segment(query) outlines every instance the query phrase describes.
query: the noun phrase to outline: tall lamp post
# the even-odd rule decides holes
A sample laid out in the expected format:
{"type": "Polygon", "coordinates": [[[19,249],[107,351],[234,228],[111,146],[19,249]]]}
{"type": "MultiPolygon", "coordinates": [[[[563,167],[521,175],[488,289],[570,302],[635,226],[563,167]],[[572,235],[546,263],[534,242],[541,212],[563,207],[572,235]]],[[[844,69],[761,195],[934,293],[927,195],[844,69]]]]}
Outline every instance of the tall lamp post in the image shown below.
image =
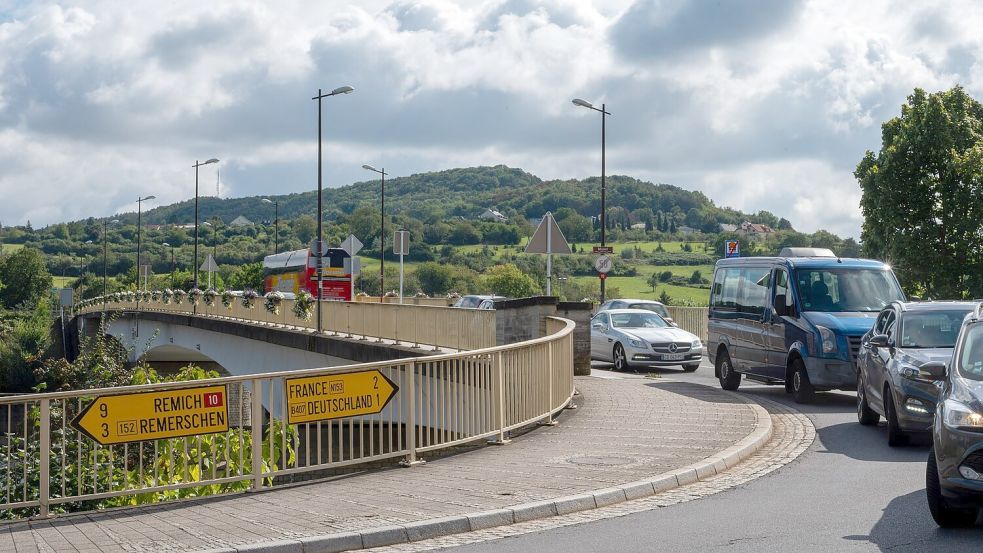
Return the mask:
{"type": "MultiPolygon", "coordinates": [[[[601,164],[601,221],[601,246],[605,247],[606,225],[605,192],[606,192],[605,181],[605,117],[611,114],[606,109],[605,103],[599,109],[586,100],[577,98],[571,101],[576,106],[587,108],[600,113],[602,121],[601,130],[601,150],[602,155],[601,164]]],[[[600,281],[600,301],[603,305],[605,301],[605,281],[602,277],[600,281]]]]}
{"type": "Polygon", "coordinates": [[[380,302],[384,301],[385,294],[384,277],[385,233],[385,177],[387,174],[384,169],[377,169],[370,165],[364,164],[361,168],[381,174],[381,219],[380,242],[380,302]]]}
{"type": "Polygon", "coordinates": [[[278,201],[271,200],[264,197],[261,201],[265,203],[274,205],[275,215],[275,224],[274,222],[275,230],[274,228],[275,241],[274,254],[278,254],[278,201]]]}
{"type": "Polygon", "coordinates": [[[138,221],[137,228],[138,226],[137,254],[137,266],[136,283],[138,292],[141,288],[140,284],[141,262],[141,232],[142,226],[141,222],[142,202],[154,199],[156,197],[152,195],[142,198],[138,198],[138,221]]]}
{"type": "Polygon", "coordinates": [[[174,247],[167,242],[163,242],[162,245],[170,248],[171,256],[171,287],[173,290],[174,284],[175,260],[174,255],[174,247]]]}
{"type": "Polygon", "coordinates": [[[198,288],[198,223],[199,219],[198,202],[198,195],[199,173],[198,168],[201,166],[218,162],[219,160],[214,157],[203,162],[196,162],[193,166],[195,170],[195,229],[194,252],[194,288],[198,288]]]}
{"type": "Polygon", "coordinates": [[[322,202],[322,98],[354,92],[353,87],[346,85],[335,89],[326,94],[322,94],[322,89],[318,89],[317,95],[311,99],[318,102],[318,168],[317,227],[316,262],[317,293],[316,300],[317,331],[319,334],[322,330],[321,310],[322,296],[323,238],[323,228],[322,221],[323,217],[322,202]]]}

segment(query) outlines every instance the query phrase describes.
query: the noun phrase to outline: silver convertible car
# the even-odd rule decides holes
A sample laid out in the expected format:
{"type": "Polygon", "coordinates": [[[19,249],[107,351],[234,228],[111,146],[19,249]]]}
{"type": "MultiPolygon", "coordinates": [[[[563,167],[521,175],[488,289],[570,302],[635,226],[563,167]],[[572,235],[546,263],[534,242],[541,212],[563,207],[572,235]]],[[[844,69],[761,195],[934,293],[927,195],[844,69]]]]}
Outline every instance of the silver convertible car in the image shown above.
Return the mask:
{"type": "Polygon", "coordinates": [[[656,313],[641,309],[611,309],[599,313],[591,320],[591,359],[615,363],[615,370],[625,370],[637,367],[655,367],[682,366],[685,371],[692,372],[698,368],[703,356],[703,344],[697,336],[680,328],[672,326],[656,313]]]}

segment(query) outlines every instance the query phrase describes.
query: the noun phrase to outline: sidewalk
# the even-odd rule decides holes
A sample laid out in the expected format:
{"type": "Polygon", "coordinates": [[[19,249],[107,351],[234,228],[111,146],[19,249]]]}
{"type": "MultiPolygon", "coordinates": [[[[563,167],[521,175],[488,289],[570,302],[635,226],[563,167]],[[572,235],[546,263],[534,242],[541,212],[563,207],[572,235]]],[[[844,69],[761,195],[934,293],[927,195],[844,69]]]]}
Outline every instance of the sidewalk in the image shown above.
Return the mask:
{"type": "MultiPolygon", "coordinates": [[[[557,426],[539,428],[515,438],[510,445],[478,448],[415,467],[363,473],[339,479],[278,488],[262,492],[0,525],[0,552],[58,551],[125,552],[224,550],[255,550],[315,551],[346,544],[355,547],[387,544],[433,536],[443,523],[445,534],[557,513],[564,505],[587,501],[589,508],[607,498],[625,500],[639,483],[705,460],[702,470],[714,474],[713,464],[723,469],[722,451],[730,449],[729,467],[738,453],[745,456],[764,441],[762,429],[771,422],[760,407],[749,405],[734,395],[703,386],[664,379],[606,379],[587,377],[577,379],[579,409],[562,412],[557,426]],[[633,483],[634,488],[611,489],[633,483]],[[324,535],[346,533],[329,539],[324,535]]],[[[696,480],[693,466],[679,476],[659,481],[672,483],[696,480]]]]}

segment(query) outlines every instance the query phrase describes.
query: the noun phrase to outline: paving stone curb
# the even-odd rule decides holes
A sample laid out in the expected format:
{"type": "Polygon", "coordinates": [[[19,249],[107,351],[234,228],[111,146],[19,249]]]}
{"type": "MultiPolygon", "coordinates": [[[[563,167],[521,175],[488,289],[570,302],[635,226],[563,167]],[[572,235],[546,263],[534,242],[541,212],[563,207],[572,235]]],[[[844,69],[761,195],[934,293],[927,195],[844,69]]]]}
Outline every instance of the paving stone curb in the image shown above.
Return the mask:
{"type": "Polygon", "coordinates": [[[303,538],[256,543],[237,547],[207,550],[207,553],[333,553],[386,546],[474,531],[574,513],[647,497],[712,477],[733,467],[752,456],[770,440],[773,430],[771,416],[765,408],[744,397],[733,395],[743,400],[754,413],[756,421],[754,430],[738,442],[712,456],[695,463],[643,480],[581,494],[517,505],[507,508],[419,521],[401,525],[372,528],[365,531],[328,534],[303,538]]]}

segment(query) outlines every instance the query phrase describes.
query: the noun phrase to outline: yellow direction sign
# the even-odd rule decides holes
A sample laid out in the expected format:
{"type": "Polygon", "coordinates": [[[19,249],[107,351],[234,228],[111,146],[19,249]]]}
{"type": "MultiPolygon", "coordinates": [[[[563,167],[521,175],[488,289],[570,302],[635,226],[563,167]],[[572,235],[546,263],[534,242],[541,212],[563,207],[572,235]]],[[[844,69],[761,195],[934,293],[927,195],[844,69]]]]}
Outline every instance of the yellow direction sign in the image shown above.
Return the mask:
{"type": "Polygon", "coordinates": [[[398,392],[398,386],[378,370],[366,371],[340,374],[286,379],[286,398],[288,410],[288,424],[306,423],[355,416],[380,413],[398,392]]]}
{"type": "Polygon", "coordinates": [[[221,385],[154,392],[148,392],[96,397],[72,422],[72,426],[102,445],[107,445],[223,432],[228,430],[228,410],[226,386],[221,385]]]}

